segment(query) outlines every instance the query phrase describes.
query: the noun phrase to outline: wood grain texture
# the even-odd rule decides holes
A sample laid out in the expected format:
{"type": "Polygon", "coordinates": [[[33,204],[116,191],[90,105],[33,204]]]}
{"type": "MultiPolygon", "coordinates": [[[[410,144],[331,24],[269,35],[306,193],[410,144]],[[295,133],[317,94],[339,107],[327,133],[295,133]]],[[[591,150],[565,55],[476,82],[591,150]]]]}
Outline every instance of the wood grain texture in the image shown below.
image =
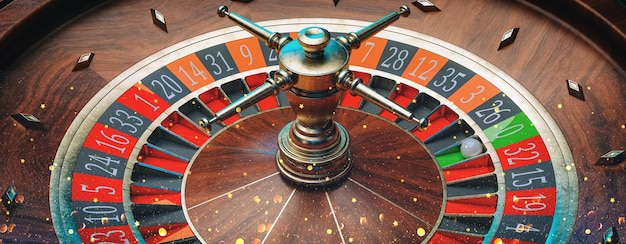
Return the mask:
{"type": "Polygon", "coordinates": [[[385,119],[349,109],[337,109],[336,121],[344,126],[350,133],[353,170],[346,181],[334,188],[324,191],[316,191],[295,187],[281,179],[276,164],[277,137],[279,130],[295,117],[288,107],[258,114],[244,119],[216,134],[195,160],[186,181],[185,199],[192,222],[204,240],[211,242],[234,242],[238,237],[247,240],[262,240],[266,238],[273,243],[325,243],[347,241],[347,237],[357,242],[410,242],[426,238],[417,236],[416,230],[421,227],[428,231],[432,230],[442,212],[444,197],[441,172],[429,153],[413,135],[385,119]]]}
{"type": "MultiPolygon", "coordinates": [[[[197,35],[232,26],[231,22],[216,17],[215,11],[220,4],[227,4],[232,10],[255,21],[290,18],[338,18],[373,21],[410,1],[370,1],[342,0],[335,8],[331,1],[310,0],[293,2],[287,5],[277,0],[259,0],[246,4],[240,2],[187,0],[183,1],[111,1],[59,28],[56,32],[37,40],[38,44],[19,49],[19,58],[13,57],[0,73],[1,125],[0,148],[3,158],[0,174],[0,191],[12,184],[27,200],[12,216],[5,217],[4,224],[16,224],[13,232],[0,234],[4,243],[23,241],[46,243],[57,242],[49,216],[48,188],[46,184],[57,147],[72,120],[92,96],[117,75],[139,61],[164,48],[197,35]],[[41,119],[48,130],[43,132],[28,130],[14,123],[9,115],[21,112],[30,113],[41,119]],[[79,55],[88,52],[96,52],[96,58],[89,69],[78,72],[70,72],[79,55]],[[155,8],[165,15],[170,33],[165,33],[151,23],[149,8],[155,8]]],[[[614,59],[624,53],[623,49],[607,48],[593,35],[577,29],[578,23],[591,30],[600,23],[591,21],[571,22],[556,22],[548,13],[559,16],[561,9],[541,11],[516,1],[460,1],[443,0],[435,2],[443,11],[435,13],[422,13],[414,8],[411,16],[398,21],[394,25],[429,35],[461,47],[503,70],[537,98],[561,128],[572,152],[579,180],[579,211],[572,237],[573,242],[597,242],[608,226],[617,226],[620,235],[626,236],[626,226],[617,224],[617,218],[626,214],[626,192],[621,189],[626,183],[626,165],[600,167],[593,165],[599,156],[612,149],[624,149],[626,144],[626,115],[623,111],[626,106],[626,77],[619,65],[624,66],[624,60],[614,59]],[[502,33],[514,27],[520,27],[520,33],[514,44],[500,51],[496,50],[502,33]],[[583,86],[587,100],[583,102],[568,95],[564,83],[565,79],[575,80],[583,86]],[[589,235],[585,234],[586,229],[592,230],[589,235]]],[[[38,11],[43,1],[14,1],[0,11],[1,33],[25,27],[24,21],[38,11]]],[[[591,1],[585,1],[590,8],[606,16],[610,23],[623,32],[626,15],[613,1],[591,1]]],[[[21,37],[1,34],[0,43],[17,43],[21,37]]],[[[17,47],[9,45],[0,45],[3,55],[17,47]]],[[[626,40],[616,39],[617,45],[626,45],[626,40]]],[[[589,17],[573,11],[572,17],[589,17]]]]}

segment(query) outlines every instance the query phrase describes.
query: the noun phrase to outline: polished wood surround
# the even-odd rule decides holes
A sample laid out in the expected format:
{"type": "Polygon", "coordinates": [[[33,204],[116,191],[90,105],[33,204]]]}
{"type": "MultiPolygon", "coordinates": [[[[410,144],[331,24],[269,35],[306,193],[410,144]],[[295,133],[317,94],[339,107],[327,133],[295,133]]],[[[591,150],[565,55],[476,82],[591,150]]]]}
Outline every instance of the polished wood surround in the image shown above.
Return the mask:
{"type": "MultiPolygon", "coordinates": [[[[368,21],[376,20],[410,1],[373,1],[343,0],[335,7],[331,1],[309,0],[286,2],[277,0],[256,0],[246,4],[234,1],[109,1],[71,20],[46,36],[32,36],[20,34],[41,22],[29,23],[57,1],[16,1],[0,9],[0,55],[7,55],[0,61],[0,151],[3,155],[0,170],[0,190],[4,191],[12,184],[26,201],[0,223],[15,227],[0,235],[3,243],[18,242],[54,243],[58,241],[50,219],[48,188],[50,172],[59,143],[76,115],[90,99],[111,80],[134,64],[166,47],[201,34],[232,26],[232,22],[217,17],[216,10],[219,5],[228,4],[230,9],[254,21],[293,18],[338,18],[368,21]],[[21,112],[33,114],[43,122],[46,131],[25,129],[9,116],[21,112]],[[87,51],[97,53],[89,69],[71,72],[78,57],[87,51]],[[165,15],[169,33],[164,32],[151,23],[150,8],[157,9],[165,15]],[[27,49],[15,43],[30,43],[27,49]]],[[[626,164],[602,167],[593,164],[607,151],[626,148],[626,97],[625,50],[626,10],[614,1],[581,1],[579,5],[562,2],[575,11],[562,11],[552,5],[536,4],[544,10],[524,1],[462,1],[442,0],[434,2],[444,11],[425,14],[413,7],[411,16],[398,21],[393,25],[429,35],[460,47],[482,58],[510,75],[539,100],[561,129],[572,153],[578,176],[579,194],[578,215],[571,239],[572,243],[597,243],[608,226],[617,226],[620,236],[626,236],[626,224],[617,221],[619,217],[626,217],[626,164]],[[520,27],[520,32],[514,44],[502,50],[496,50],[502,34],[513,27],[520,27]],[[576,81],[584,87],[586,102],[568,95],[565,83],[566,78],[576,81]]]]}

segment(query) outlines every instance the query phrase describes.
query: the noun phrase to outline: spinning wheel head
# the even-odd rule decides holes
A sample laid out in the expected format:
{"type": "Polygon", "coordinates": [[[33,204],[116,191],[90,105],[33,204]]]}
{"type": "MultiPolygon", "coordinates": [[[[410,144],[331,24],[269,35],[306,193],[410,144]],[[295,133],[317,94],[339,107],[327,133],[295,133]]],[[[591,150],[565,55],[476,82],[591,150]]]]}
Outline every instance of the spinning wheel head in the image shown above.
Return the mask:
{"type": "Polygon", "coordinates": [[[326,30],[322,28],[318,27],[309,27],[300,31],[298,35],[298,41],[304,50],[307,57],[310,58],[317,58],[323,56],[324,48],[329,45],[330,37],[330,33],[326,30]]]}

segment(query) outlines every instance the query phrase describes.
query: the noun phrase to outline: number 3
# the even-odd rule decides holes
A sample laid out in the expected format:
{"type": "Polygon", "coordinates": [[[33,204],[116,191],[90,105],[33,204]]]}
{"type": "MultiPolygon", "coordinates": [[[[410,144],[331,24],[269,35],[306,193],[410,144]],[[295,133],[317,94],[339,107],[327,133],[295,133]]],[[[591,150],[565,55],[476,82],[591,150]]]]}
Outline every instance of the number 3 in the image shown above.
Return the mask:
{"type": "Polygon", "coordinates": [[[471,95],[469,99],[467,100],[465,100],[465,97],[462,97],[460,100],[460,102],[464,104],[468,103],[474,99],[476,95],[478,95],[482,93],[485,89],[485,87],[481,85],[480,85],[476,87],[479,91],[471,93],[470,95],[471,95]]]}

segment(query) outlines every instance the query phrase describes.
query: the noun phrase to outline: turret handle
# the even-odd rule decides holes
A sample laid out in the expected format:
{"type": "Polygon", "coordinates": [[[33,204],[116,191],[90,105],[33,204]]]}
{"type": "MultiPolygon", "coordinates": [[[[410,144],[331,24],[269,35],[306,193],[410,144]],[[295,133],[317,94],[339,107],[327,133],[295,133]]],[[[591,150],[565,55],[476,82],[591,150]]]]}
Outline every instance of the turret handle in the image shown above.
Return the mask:
{"type": "Polygon", "coordinates": [[[418,129],[423,130],[428,127],[429,123],[428,119],[424,118],[416,118],[411,111],[408,110],[386,97],[378,93],[366,85],[364,85],[361,78],[355,78],[350,70],[342,70],[338,76],[338,87],[343,90],[348,90],[351,95],[357,95],[367,100],[407,121],[412,121],[417,123],[418,129]]]}
{"type": "Polygon", "coordinates": [[[387,15],[365,27],[355,32],[350,32],[344,37],[337,37],[337,41],[341,42],[348,50],[355,49],[359,49],[361,42],[365,40],[374,35],[394,22],[400,18],[400,16],[405,17],[410,16],[410,9],[405,5],[401,5],[399,12],[393,12],[387,15]]]}
{"type": "Polygon", "coordinates": [[[248,19],[234,12],[228,12],[228,6],[222,5],[217,9],[217,14],[221,17],[228,16],[232,20],[238,25],[266,43],[269,48],[277,50],[277,51],[288,42],[292,40],[290,37],[283,37],[280,33],[276,32],[272,32],[248,19]]]}
{"type": "Polygon", "coordinates": [[[268,97],[271,95],[277,95],[280,90],[288,90],[291,86],[292,81],[287,71],[279,70],[275,73],[274,78],[268,77],[264,83],[244,96],[238,99],[215,113],[215,117],[211,118],[205,126],[207,127],[216,122],[220,122],[234,115],[268,97]]]}

